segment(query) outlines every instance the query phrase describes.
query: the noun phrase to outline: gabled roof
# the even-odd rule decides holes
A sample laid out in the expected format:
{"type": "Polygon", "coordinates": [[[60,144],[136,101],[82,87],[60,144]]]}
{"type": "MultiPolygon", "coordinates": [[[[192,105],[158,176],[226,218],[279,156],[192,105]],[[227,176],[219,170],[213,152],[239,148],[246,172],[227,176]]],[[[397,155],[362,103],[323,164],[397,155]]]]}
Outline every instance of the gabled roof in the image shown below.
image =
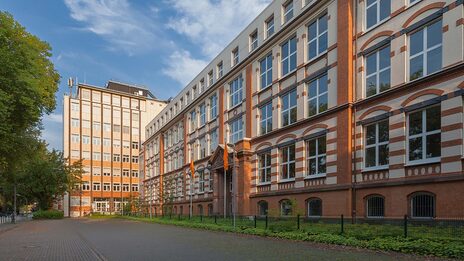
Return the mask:
{"type": "MultiPolygon", "coordinates": [[[[224,166],[223,156],[224,152],[224,145],[220,143],[214,152],[210,157],[208,161],[208,162],[211,166],[211,169],[222,169],[224,166]]],[[[228,146],[227,146],[229,161],[230,162],[234,161],[233,160],[231,157],[232,152],[233,154],[233,149],[232,149],[228,146]]]]}

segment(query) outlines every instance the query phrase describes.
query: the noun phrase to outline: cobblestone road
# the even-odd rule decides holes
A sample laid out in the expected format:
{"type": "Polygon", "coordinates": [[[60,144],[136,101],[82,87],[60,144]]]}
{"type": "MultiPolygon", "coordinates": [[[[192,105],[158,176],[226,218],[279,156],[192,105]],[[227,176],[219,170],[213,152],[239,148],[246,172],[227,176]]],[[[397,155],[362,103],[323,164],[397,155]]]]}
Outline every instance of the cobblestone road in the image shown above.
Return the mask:
{"type": "Polygon", "coordinates": [[[213,232],[189,229],[178,227],[114,219],[103,219],[99,220],[87,219],[74,220],[70,219],[63,220],[35,221],[22,223],[11,229],[0,231],[0,260],[128,260],[254,260],[373,260],[377,261],[388,260],[424,260],[424,258],[397,254],[390,254],[332,246],[238,235],[229,233],[213,232]]]}

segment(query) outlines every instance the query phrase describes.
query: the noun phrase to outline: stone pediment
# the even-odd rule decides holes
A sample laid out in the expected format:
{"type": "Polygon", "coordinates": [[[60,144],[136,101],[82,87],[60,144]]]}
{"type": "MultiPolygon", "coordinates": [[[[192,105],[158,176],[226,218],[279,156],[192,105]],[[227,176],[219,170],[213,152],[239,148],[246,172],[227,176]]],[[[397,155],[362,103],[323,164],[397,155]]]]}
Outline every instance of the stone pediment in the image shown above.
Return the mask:
{"type": "MultiPolygon", "coordinates": [[[[219,144],[215,151],[211,156],[208,161],[208,162],[213,170],[222,169],[223,169],[224,165],[223,155],[224,151],[224,146],[223,144],[219,144]]],[[[228,148],[229,166],[230,167],[231,162],[233,162],[232,156],[233,150],[230,148],[228,148]]]]}

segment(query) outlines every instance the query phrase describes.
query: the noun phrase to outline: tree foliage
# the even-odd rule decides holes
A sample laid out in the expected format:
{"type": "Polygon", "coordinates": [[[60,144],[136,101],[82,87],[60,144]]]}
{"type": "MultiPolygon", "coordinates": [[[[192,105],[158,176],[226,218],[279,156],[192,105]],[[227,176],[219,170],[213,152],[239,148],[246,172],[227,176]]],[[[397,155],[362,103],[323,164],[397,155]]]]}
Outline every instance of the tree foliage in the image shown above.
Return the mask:
{"type": "Polygon", "coordinates": [[[52,112],[55,107],[55,94],[57,90],[60,76],[56,71],[53,64],[50,60],[51,54],[51,48],[47,43],[26,31],[26,29],[13,19],[11,15],[5,12],[0,12],[0,130],[0,178],[15,171],[18,165],[19,156],[25,152],[21,149],[28,145],[23,138],[38,137],[37,133],[40,127],[40,119],[43,114],[52,112]]]}

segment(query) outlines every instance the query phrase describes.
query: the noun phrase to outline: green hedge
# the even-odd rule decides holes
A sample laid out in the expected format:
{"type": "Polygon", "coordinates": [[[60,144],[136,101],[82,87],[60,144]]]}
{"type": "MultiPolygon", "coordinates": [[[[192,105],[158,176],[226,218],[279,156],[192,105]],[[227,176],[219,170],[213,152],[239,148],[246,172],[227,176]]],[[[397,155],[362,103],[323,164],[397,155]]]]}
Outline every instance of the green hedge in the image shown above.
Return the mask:
{"type": "Polygon", "coordinates": [[[40,210],[33,213],[33,219],[61,219],[64,217],[64,213],[62,211],[52,210],[40,210]]]}

